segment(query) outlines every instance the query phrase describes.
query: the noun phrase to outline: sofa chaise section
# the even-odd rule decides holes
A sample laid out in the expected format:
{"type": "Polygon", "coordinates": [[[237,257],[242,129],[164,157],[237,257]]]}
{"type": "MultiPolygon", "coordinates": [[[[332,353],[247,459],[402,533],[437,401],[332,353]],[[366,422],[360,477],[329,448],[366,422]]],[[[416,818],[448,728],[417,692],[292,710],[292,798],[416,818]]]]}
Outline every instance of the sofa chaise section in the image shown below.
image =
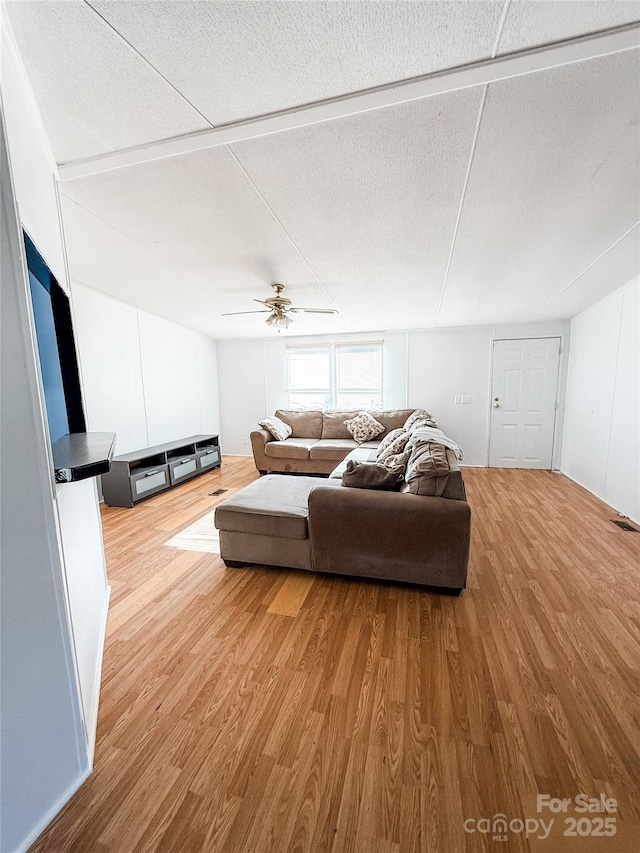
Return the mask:
{"type": "Polygon", "coordinates": [[[227,565],[252,563],[312,570],[308,518],[308,500],[311,490],[315,488],[334,491],[341,485],[339,480],[323,479],[312,477],[287,478],[276,475],[268,475],[243,488],[216,508],[215,525],[220,531],[221,554],[227,565]]]}

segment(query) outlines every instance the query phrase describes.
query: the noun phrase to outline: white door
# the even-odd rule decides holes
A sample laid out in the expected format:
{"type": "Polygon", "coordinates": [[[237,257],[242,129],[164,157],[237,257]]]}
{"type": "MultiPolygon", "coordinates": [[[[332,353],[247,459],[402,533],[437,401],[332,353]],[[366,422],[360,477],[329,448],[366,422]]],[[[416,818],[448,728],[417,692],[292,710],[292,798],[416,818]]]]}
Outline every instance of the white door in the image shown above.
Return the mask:
{"type": "Polygon", "coordinates": [[[560,338],[542,338],[536,339],[498,340],[494,342],[489,458],[489,465],[493,467],[505,467],[551,469],[556,408],[560,338]]]}

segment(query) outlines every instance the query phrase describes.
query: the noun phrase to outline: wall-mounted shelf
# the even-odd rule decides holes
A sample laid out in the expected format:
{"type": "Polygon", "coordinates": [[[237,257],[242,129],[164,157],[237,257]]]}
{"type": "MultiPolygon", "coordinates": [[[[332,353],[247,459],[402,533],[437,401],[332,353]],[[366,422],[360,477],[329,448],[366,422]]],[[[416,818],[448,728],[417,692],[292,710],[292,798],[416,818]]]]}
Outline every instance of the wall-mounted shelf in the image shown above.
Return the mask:
{"type": "Polygon", "coordinates": [[[56,483],[75,482],[103,474],[109,471],[115,446],[116,437],[115,433],[93,433],[80,432],[66,434],[57,440],[52,447],[56,483]]]}
{"type": "Polygon", "coordinates": [[[101,477],[105,503],[111,506],[126,507],[130,508],[140,501],[167,490],[209,470],[220,467],[221,459],[218,435],[195,435],[182,440],[167,443],[120,455],[113,459],[109,472],[101,477]]]}

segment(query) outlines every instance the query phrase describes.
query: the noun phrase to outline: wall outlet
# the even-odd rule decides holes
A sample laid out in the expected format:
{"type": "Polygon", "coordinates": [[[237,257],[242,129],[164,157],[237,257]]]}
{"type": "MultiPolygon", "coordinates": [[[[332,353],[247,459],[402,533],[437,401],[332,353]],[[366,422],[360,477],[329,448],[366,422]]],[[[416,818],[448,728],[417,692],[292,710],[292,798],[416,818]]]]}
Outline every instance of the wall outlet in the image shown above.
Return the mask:
{"type": "Polygon", "coordinates": [[[243,444],[244,446],[248,445],[248,439],[245,435],[245,437],[243,437],[243,444]]]}

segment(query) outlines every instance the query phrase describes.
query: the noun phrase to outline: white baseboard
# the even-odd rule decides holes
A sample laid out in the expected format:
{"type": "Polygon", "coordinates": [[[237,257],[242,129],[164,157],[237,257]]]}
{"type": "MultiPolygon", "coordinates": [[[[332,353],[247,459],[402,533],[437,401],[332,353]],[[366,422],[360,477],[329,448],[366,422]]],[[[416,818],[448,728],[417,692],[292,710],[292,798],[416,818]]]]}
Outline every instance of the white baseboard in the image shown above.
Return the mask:
{"type": "Polygon", "coordinates": [[[25,853],[32,845],[71,798],[91,774],[91,768],[89,765],[55,802],[31,831],[25,839],[16,847],[12,853],[25,853]]]}
{"type": "Polygon", "coordinates": [[[99,699],[104,652],[109,606],[111,591],[111,587],[107,586],[103,613],[101,622],[100,645],[94,681],[93,693],[91,699],[91,708],[87,713],[88,719],[85,720],[85,725],[87,741],[87,749],[89,765],[89,769],[92,770],[96,736],[99,705],[99,699]]]}
{"type": "Polygon", "coordinates": [[[564,471],[560,470],[557,472],[562,474],[600,500],[614,512],[618,515],[624,518],[628,518],[635,523],[640,525],[640,519],[635,518],[632,516],[628,516],[620,509],[611,504],[607,501],[599,494],[594,491],[586,485],[564,471]]]}

